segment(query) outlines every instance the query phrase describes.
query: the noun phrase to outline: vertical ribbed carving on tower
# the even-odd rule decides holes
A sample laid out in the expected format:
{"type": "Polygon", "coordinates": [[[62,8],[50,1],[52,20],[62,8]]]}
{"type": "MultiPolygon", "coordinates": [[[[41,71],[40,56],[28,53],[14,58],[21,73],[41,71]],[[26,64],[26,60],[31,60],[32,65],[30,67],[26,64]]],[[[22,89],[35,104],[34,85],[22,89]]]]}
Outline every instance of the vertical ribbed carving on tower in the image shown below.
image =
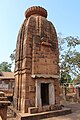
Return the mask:
{"type": "Polygon", "coordinates": [[[32,112],[29,110],[32,110],[32,107],[37,108],[35,112],[39,112],[43,111],[43,106],[48,106],[46,105],[50,106],[44,110],[49,109],[49,110],[53,109],[53,105],[58,105],[59,103],[59,64],[58,66],[59,61],[58,42],[55,28],[51,22],[47,20],[47,11],[43,8],[38,6],[34,6],[26,10],[25,15],[26,19],[24,21],[19,32],[17,41],[16,50],[15,69],[15,80],[14,99],[14,107],[18,110],[24,113],[27,112],[32,112]]]}

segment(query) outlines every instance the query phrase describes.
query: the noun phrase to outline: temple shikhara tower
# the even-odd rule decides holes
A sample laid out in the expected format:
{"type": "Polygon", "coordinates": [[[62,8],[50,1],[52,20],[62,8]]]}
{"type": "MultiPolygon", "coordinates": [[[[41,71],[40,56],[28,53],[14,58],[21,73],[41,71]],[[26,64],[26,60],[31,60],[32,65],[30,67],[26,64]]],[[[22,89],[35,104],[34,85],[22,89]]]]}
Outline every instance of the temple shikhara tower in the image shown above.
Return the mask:
{"type": "Polygon", "coordinates": [[[58,109],[60,109],[59,87],[59,56],[58,45],[58,41],[55,28],[53,24],[49,21],[47,19],[47,11],[43,8],[38,6],[34,6],[26,10],[25,15],[25,19],[20,29],[18,36],[16,48],[16,52],[15,69],[15,80],[14,99],[14,108],[22,113],[39,113],[44,111],[50,111],[58,109]]]}

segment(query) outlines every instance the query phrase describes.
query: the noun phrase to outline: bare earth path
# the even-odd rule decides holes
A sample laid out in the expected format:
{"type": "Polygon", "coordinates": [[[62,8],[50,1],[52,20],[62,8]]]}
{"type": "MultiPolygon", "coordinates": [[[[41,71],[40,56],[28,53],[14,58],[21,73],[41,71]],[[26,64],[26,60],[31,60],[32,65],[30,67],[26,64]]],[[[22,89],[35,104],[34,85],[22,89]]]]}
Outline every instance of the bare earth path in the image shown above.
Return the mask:
{"type": "Polygon", "coordinates": [[[69,115],[55,117],[51,118],[43,119],[44,120],[80,120],[80,104],[78,103],[74,103],[72,104],[68,104],[64,106],[71,108],[72,108],[72,114],[67,114],[69,115]]]}

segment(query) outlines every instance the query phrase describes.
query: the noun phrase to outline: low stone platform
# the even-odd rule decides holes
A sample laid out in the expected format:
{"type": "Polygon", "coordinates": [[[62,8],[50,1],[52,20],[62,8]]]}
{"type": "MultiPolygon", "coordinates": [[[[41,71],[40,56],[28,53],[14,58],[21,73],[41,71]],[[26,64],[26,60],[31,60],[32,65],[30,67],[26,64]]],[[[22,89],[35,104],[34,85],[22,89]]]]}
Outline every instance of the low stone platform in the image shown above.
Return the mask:
{"type": "Polygon", "coordinates": [[[62,108],[61,110],[51,111],[38,113],[34,114],[24,113],[17,113],[16,118],[16,120],[38,120],[46,118],[54,117],[62,115],[64,115],[72,113],[71,109],[69,108],[62,108]]]}
{"type": "Polygon", "coordinates": [[[57,105],[48,105],[40,107],[30,107],[28,108],[28,112],[29,114],[33,114],[36,113],[37,114],[38,113],[50,111],[61,110],[62,109],[61,105],[55,104],[57,105]]]}

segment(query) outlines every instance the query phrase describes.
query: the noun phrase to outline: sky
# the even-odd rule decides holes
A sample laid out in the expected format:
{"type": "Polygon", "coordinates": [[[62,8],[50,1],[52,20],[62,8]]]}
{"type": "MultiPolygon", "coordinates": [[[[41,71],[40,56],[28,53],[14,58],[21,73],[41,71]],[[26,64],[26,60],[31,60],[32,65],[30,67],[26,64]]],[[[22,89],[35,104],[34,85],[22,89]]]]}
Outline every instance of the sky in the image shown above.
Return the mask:
{"type": "Polygon", "coordinates": [[[0,0],[0,63],[4,61],[11,62],[10,59],[10,55],[16,47],[16,44],[18,32],[20,28],[20,27],[23,22],[25,18],[24,14],[27,8],[32,7],[30,6],[35,6],[35,5],[43,7],[48,11],[48,15],[47,19],[52,22],[56,29],[57,33],[62,33],[62,34],[64,37],[71,36],[77,37],[76,36],[80,37],[80,0],[0,0]]]}

